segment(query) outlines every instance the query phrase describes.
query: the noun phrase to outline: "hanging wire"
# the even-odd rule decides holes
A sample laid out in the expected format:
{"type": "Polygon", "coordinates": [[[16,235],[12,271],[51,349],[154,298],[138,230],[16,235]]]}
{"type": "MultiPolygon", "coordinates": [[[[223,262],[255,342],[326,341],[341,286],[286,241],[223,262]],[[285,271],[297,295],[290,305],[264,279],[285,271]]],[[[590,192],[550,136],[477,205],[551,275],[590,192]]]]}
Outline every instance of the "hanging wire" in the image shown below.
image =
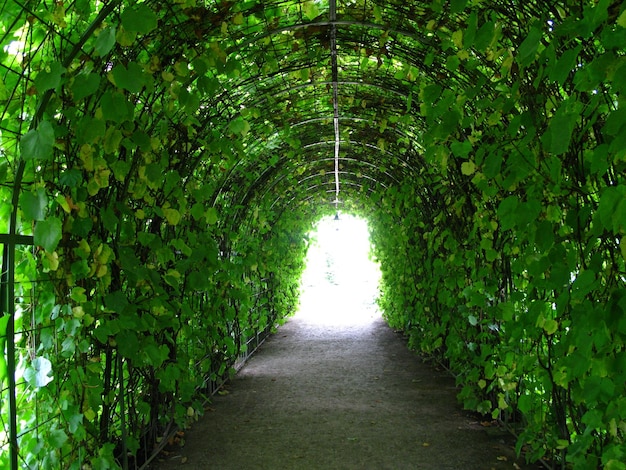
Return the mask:
{"type": "Polygon", "coordinates": [[[336,23],[336,0],[330,0],[329,5],[329,19],[331,24],[330,37],[331,61],[333,92],[334,129],[334,136],[335,140],[334,151],[335,198],[334,202],[336,211],[339,201],[340,184],[339,175],[339,156],[340,144],[339,121],[338,88],[337,44],[336,43],[337,30],[336,23]]]}

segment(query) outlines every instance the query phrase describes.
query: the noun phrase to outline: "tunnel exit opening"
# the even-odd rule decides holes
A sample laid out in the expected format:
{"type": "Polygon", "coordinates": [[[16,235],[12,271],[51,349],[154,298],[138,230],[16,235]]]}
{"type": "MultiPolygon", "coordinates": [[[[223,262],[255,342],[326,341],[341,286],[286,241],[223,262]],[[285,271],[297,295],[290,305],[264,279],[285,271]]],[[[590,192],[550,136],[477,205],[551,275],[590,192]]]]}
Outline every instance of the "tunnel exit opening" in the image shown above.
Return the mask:
{"type": "Polygon", "coordinates": [[[295,316],[308,322],[327,325],[353,325],[369,323],[381,317],[376,302],[380,277],[380,268],[371,255],[371,247],[367,220],[339,212],[337,216],[324,217],[316,225],[310,236],[312,242],[308,252],[305,271],[302,276],[300,308],[295,316]]]}

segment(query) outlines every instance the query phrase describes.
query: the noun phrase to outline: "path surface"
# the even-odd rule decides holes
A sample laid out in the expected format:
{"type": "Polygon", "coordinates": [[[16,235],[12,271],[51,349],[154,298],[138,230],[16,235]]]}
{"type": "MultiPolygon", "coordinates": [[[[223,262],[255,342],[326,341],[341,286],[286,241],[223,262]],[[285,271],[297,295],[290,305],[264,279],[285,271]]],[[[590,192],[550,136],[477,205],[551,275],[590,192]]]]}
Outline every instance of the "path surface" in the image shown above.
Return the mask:
{"type": "Polygon", "coordinates": [[[160,470],[180,469],[326,469],[499,469],[532,468],[515,459],[510,437],[504,432],[484,426],[458,407],[453,379],[446,372],[435,370],[406,348],[405,340],[387,326],[367,299],[354,303],[362,287],[348,288],[344,285],[336,298],[321,290],[309,289],[306,294],[317,300],[316,312],[302,312],[290,320],[269,338],[228,386],[228,395],[215,397],[211,410],[186,433],[184,446],[164,457],[156,467],[160,470]],[[346,316],[344,312],[356,310],[360,315],[346,316]]]}

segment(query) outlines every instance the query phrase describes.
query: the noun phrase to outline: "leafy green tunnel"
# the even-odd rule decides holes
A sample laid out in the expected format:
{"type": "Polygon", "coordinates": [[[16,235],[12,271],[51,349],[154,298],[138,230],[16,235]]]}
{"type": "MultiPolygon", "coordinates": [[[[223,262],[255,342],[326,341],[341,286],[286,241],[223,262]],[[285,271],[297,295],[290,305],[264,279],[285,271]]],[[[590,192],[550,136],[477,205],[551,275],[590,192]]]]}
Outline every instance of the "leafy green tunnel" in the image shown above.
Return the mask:
{"type": "Polygon", "coordinates": [[[189,424],[200,414],[210,389],[296,306],[309,229],[319,218],[339,210],[367,217],[383,274],[380,302],[389,325],[405,330],[412,346],[444,363],[456,374],[463,406],[508,423],[518,434],[518,450],[555,467],[624,469],[626,457],[626,183],[626,134],[623,99],[626,83],[626,9],[620,1],[342,0],[132,0],[4,1],[0,11],[0,239],[3,254],[0,329],[0,375],[2,399],[1,464],[8,468],[125,468],[146,465],[173,431],[189,424]]]}

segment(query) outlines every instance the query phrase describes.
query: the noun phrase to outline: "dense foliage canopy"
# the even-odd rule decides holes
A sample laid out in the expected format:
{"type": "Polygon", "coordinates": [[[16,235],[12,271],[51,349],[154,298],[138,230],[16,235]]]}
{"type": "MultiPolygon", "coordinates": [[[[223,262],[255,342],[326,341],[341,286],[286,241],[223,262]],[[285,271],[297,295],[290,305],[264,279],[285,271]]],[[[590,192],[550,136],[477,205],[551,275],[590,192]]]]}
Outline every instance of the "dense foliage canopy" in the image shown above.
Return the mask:
{"type": "Polygon", "coordinates": [[[463,406],[509,423],[519,435],[518,449],[558,467],[626,469],[626,111],[626,6],[619,1],[355,0],[66,0],[3,0],[0,12],[0,233],[3,258],[0,328],[1,467],[114,469],[144,466],[172,433],[201,415],[210,384],[224,377],[253,340],[295,309],[308,231],[319,217],[340,208],[367,217],[383,275],[380,303],[390,324],[407,332],[412,346],[446,364],[457,377],[463,406]]]}

